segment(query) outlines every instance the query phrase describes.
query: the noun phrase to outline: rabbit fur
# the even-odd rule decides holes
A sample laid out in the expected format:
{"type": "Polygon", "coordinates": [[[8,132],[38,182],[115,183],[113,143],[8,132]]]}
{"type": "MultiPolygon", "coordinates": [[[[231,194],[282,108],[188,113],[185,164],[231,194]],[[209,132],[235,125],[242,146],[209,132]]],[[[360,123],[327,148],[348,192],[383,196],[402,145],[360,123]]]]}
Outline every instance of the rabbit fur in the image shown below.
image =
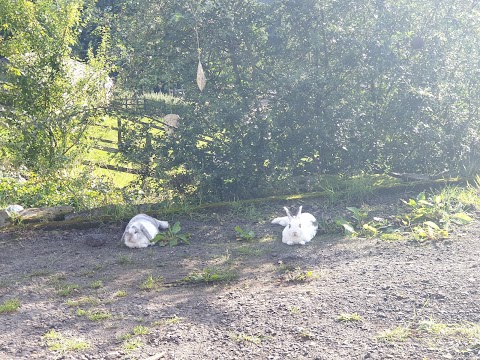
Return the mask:
{"type": "Polygon", "coordinates": [[[312,239],[316,235],[318,228],[318,223],[315,217],[309,213],[302,213],[302,207],[301,205],[296,216],[292,216],[288,208],[284,206],[287,216],[275,218],[272,222],[272,224],[277,224],[285,227],[282,233],[282,242],[289,245],[299,244],[304,245],[312,239]]]}
{"type": "Polygon", "coordinates": [[[123,241],[128,248],[143,248],[155,244],[151,242],[159,232],[159,229],[167,229],[169,226],[168,222],[158,220],[145,214],[138,214],[130,220],[126,227],[121,240],[123,241]]]}

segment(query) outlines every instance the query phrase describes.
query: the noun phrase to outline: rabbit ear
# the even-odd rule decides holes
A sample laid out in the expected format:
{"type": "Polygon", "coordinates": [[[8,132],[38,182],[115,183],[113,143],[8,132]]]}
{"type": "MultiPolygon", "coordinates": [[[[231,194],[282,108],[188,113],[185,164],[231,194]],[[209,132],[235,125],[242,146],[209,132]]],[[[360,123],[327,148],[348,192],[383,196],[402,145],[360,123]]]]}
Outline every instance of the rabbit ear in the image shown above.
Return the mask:
{"type": "Polygon", "coordinates": [[[286,207],[284,207],[284,208],[289,219],[289,220],[292,219],[292,216],[288,208],[286,207]]]}
{"type": "Polygon", "coordinates": [[[140,223],[139,225],[140,229],[141,232],[146,236],[149,241],[151,241],[153,239],[149,232],[148,231],[143,224],[140,223]]]}
{"type": "Polygon", "coordinates": [[[302,211],[302,206],[300,206],[297,214],[297,217],[301,215],[302,211]]]}

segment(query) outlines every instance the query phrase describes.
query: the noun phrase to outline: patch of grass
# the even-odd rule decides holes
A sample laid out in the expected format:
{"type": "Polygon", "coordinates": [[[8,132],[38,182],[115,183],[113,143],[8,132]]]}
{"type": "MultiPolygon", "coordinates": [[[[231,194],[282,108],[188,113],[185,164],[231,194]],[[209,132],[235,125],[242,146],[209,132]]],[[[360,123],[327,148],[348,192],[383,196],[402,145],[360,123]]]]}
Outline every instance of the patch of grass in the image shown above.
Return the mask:
{"type": "Polygon", "coordinates": [[[80,285],[74,284],[62,284],[57,290],[57,295],[64,297],[70,296],[71,295],[75,292],[78,292],[79,286],[80,285]]]}
{"type": "Polygon", "coordinates": [[[139,339],[135,338],[131,338],[125,340],[122,345],[122,349],[125,351],[132,351],[137,349],[143,346],[144,345],[139,339]]]}
{"type": "Polygon", "coordinates": [[[0,314],[11,313],[17,311],[21,306],[21,301],[15,298],[13,299],[9,299],[4,301],[0,306],[0,314]]]}
{"type": "Polygon", "coordinates": [[[402,342],[407,340],[411,334],[410,327],[406,326],[398,326],[392,329],[388,329],[381,332],[376,336],[376,339],[380,341],[391,342],[402,342]]]}
{"type": "Polygon", "coordinates": [[[337,318],[338,321],[345,322],[350,322],[361,321],[363,320],[361,316],[357,313],[341,313],[337,318]]]}
{"type": "Polygon", "coordinates": [[[480,325],[475,323],[453,324],[448,324],[437,322],[430,318],[431,319],[420,321],[418,325],[418,330],[425,332],[429,334],[440,336],[453,337],[465,340],[469,342],[480,342],[480,325]]]}
{"type": "Polygon", "coordinates": [[[92,306],[97,305],[101,302],[97,299],[92,297],[82,297],[84,298],[75,299],[71,299],[67,300],[65,304],[70,307],[78,307],[88,305],[92,306]]]}
{"type": "Polygon", "coordinates": [[[124,265],[133,264],[134,262],[131,256],[123,255],[117,256],[116,263],[120,265],[124,265]]]}
{"type": "Polygon", "coordinates": [[[231,203],[230,209],[230,214],[234,219],[242,218],[246,220],[253,221],[257,221],[265,215],[253,204],[249,204],[241,201],[236,201],[231,203]]]}
{"type": "Polygon", "coordinates": [[[400,241],[404,239],[404,238],[401,234],[397,232],[392,232],[394,233],[384,233],[380,235],[380,239],[386,241],[392,242],[396,241],[400,241]]]}
{"type": "Polygon", "coordinates": [[[234,270],[230,269],[226,269],[215,267],[208,267],[200,271],[196,271],[191,273],[181,280],[181,282],[186,283],[213,283],[234,281],[239,277],[238,273],[234,270]]]}
{"type": "Polygon", "coordinates": [[[231,333],[230,332],[229,337],[232,341],[246,343],[248,342],[253,344],[258,345],[262,342],[262,337],[250,335],[248,335],[244,333],[231,333]]]}
{"type": "Polygon", "coordinates": [[[242,240],[249,241],[254,239],[255,238],[255,234],[253,230],[247,229],[243,229],[239,226],[238,225],[234,227],[234,230],[236,234],[236,239],[240,241],[242,240]]]}
{"type": "Polygon", "coordinates": [[[126,291],[122,290],[118,290],[120,291],[115,292],[113,296],[116,297],[126,297],[128,295],[126,291]]]}
{"type": "Polygon", "coordinates": [[[150,333],[150,329],[147,327],[141,326],[143,325],[137,325],[139,326],[135,326],[133,330],[133,335],[146,335],[150,333]]]}
{"type": "Polygon", "coordinates": [[[281,279],[288,283],[304,283],[319,279],[319,275],[312,270],[303,270],[299,267],[289,266],[282,264],[282,268],[280,270],[282,273],[281,279]]]}
{"type": "Polygon", "coordinates": [[[99,289],[103,287],[104,285],[102,280],[97,280],[90,283],[90,288],[95,289],[99,289]]]}
{"type": "Polygon", "coordinates": [[[63,352],[61,353],[68,352],[81,351],[90,348],[90,344],[88,342],[71,337],[66,337],[53,329],[43,335],[42,337],[45,341],[50,351],[63,352]]]}
{"type": "Polygon", "coordinates": [[[298,328],[298,333],[301,338],[305,340],[311,340],[315,338],[315,336],[310,330],[301,328],[299,330],[298,328]]]}
{"type": "Polygon", "coordinates": [[[102,321],[110,319],[113,316],[108,311],[96,310],[89,310],[87,311],[83,309],[79,308],[78,310],[77,308],[76,315],[79,316],[84,316],[88,318],[89,320],[97,322],[98,321],[102,321]]]}
{"type": "Polygon", "coordinates": [[[300,308],[296,306],[289,306],[288,309],[289,313],[292,314],[299,314],[300,312],[300,308]]]}
{"type": "Polygon", "coordinates": [[[56,284],[60,283],[62,281],[66,280],[66,274],[64,273],[57,273],[50,276],[48,282],[55,285],[56,284]]]}
{"type": "Polygon", "coordinates": [[[150,291],[158,288],[161,281],[163,281],[163,277],[159,276],[157,277],[153,277],[153,275],[149,275],[139,286],[140,289],[146,291],[150,291]]]}
{"type": "Polygon", "coordinates": [[[177,324],[181,322],[182,320],[182,318],[177,316],[178,315],[175,315],[169,318],[153,322],[151,325],[152,326],[161,326],[166,325],[177,324]]]}
{"type": "Polygon", "coordinates": [[[251,256],[259,256],[265,253],[265,250],[260,248],[254,247],[255,246],[244,245],[246,246],[242,246],[234,250],[240,255],[251,256]]]}

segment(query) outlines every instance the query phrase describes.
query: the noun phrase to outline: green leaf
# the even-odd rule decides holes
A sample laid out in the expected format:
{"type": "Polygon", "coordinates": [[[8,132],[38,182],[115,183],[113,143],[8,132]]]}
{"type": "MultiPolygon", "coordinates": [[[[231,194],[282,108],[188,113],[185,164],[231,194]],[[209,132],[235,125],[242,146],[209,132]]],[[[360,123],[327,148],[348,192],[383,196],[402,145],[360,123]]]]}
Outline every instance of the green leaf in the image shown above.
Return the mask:
{"type": "Polygon", "coordinates": [[[354,228],[350,223],[343,219],[337,219],[336,222],[337,225],[342,226],[347,234],[351,235],[356,234],[356,232],[354,228]]]}
{"type": "Polygon", "coordinates": [[[452,218],[454,222],[460,225],[466,224],[474,220],[473,219],[473,218],[468,215],[464,213],[456,213],[452,215],[452,218]]]}
{"type": "Polygon", "coordinates": [[[431,221],[425,221],[424,224],[428,226],[428,227],[436,230],[440,230],[440,227],[435,223],[431,221]]]}
{"type": "Polygon", "coordinates": [[[176,222],[172,227],[170,230],[173,234],[176,234],[180,232],[181,228],[180,223],[178,222],[176,222]]]}

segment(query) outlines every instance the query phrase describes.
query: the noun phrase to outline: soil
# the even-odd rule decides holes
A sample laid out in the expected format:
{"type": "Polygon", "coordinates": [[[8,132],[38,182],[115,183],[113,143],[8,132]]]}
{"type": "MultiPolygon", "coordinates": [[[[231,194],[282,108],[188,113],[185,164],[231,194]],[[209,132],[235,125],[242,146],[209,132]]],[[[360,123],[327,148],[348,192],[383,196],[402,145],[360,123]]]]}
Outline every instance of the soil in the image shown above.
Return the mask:
{"type": "MultiPolygon", "coordinates": [[[[18,299],[22,305],[16,311],[0,314],[0,359],[480,359],[480,225],[476,222],[458,229],[445,240],[419,242],[409,239],[389,242],[374,238],[355,238],[321,232],[306,246],[289,246],[281,242],[282,228],[269,223],[276,216],[282,216],[282,205],[300,206],[323,220],[335,217],[347,204],[326,209],[320,200],[310,200],[240,207],[223,214],[220,208],[160,220],[180,221],[183,233],[191,233],[190,244],[172,247],[151,246],[145,249],[129,249],[120,242],[125,223],[107,224],[87,230],[31,230],[24,228],[0,232],[0,306],[7,300],[18,299]],[[249,241],[237,239],[233,229],[236,225],[255,231],[255,238],[249,241]],[[88,342],[89,348],[82,350],[66,350],[67,339],[88,342]],[[207,281],[205,268],[217,276],[207,281]],[[55,334],[63,339],[49,339],[45,334],[55,334]],[[105,319],[94,319],[95,315],[107,314],[105,319]]],[[[373,213],[390,214],[399,206],[399,195],[373,197],[368,204],[373,213]]]]}

